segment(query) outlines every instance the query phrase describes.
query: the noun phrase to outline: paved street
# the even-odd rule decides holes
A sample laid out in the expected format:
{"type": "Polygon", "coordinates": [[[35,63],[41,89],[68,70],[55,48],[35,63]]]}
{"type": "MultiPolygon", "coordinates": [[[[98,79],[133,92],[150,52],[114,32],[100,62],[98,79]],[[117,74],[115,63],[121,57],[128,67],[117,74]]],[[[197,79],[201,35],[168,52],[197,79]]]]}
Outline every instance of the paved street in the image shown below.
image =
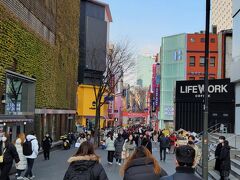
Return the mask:
{"type": "MultiPolygon", "coordinates": [[[[48,161],[43,160],[43,155],[40,155],[36,161],[34,165],[34,167],[33,172],[36,177],[36,180],[61,180],[63,177],[68,167],[67,159],[77,151],[74,147],[73,149],[69,150],[57,150],[52,153],[51,154],[51,159],[48,161]]],[[[112,166],[108,165],[106,159],[107,159],[107,155],[106,151],[101,150],[97,150],[97,154],[101,156],[101,162],[103,165],[107,173],[110,180],[121,180],[122,178],[119,174],[119,166],[115,164],[111,165],[112,166]]],[[[165,169],[167,173],[172,174],[175,170],[175,163],[174,156],[168,154],[166,162],[160,162],[161,167],[165,169]]],[[[159,157],[158,153],[155,148],[154,152],[155,158],[156,156],[159,161],[159,157]]],[[[16,179],[12,175],[11,180],[16,179]]]]}

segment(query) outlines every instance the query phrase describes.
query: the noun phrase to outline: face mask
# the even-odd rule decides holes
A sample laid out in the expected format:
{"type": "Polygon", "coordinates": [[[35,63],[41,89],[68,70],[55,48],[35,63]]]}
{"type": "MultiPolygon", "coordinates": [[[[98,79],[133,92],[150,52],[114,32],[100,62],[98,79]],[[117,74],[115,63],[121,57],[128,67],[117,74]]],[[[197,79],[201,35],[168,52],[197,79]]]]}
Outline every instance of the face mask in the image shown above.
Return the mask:
{"type": "Polygon", "coordinates": [[[223,143],[223,140],[221,139],[219,139],[219,143],[223,143]]]}
{"type": "Polygon", "coordinates": [[[8,139],[6,137],[2,137],[2,141],[4,142],[8,139]]]}

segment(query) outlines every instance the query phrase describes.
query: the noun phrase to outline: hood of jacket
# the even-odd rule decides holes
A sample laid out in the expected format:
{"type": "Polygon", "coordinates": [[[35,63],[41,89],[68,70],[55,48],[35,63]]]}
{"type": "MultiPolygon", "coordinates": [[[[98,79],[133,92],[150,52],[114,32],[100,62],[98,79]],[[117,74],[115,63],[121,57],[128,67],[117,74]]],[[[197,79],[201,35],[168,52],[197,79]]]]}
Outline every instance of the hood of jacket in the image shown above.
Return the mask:
{"type": "Polygon", "coordinates": [[[27,137],[26,137],[28,141],[35,139],[36,139],[36,136],[32,135],[27,135],[27,137]]]}
{"type": "Polygon", "coordinates": [[[100,161],[98,157],[94,155],[87,155],[85,156],[73,156],[68,159],[68,164],[69,162],[71,167],[72,166],[74,170],[84,171],[90,168],[91,167],[92,167],[100,161]]]}
{"type": "Polygon", "coordinates": [[[128,169],[132,167],[138,166],[153,165],[153,161],[149,158],[143,157],[144,158],[139,158],[132,160],[132,161],[127,169],[128,169]]]}

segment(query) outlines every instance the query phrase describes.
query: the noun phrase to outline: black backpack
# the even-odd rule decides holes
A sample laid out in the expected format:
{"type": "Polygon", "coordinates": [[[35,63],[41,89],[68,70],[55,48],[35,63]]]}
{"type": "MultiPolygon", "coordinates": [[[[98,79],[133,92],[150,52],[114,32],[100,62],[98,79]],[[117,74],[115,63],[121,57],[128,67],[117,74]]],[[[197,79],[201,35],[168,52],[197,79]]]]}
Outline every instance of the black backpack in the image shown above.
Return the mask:
{"type": "Polygon", "coordinates": [[[27,138],[23,144],[23,153],[25,156],[29,156],[32,155],[33,150],[32,149],[32,142],[31,141],[35,139],[33,139],[29,141],[28,142],[27,138]]]}
{"type": "MultiPolygon", "coordinates": [[[[82,171],[76,170],[72,172],[71,171],[70,177],[67,178],[67,180],[92,180],[96,179],[94,177],[93,171],[93,167],[89,168],[88,170],[82,171]]],[[[65,178],[63,179],[65,180],[65,178]]]]}

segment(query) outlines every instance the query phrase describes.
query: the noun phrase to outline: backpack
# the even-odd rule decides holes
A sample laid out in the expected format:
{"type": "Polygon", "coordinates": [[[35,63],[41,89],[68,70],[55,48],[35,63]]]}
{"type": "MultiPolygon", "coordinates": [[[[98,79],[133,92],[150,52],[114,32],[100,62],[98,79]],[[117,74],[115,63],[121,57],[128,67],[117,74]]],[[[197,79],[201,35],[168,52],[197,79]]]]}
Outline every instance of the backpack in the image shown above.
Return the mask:
{"type": "Polygon", "coordinates": [[[32,155],[33,150],[32,149],[32,140],[35,140],[33,139],[29,141],[28,142],[27,138],[23,144],[23,153],[25,156],[29,156],[32,155]]]}
{"type": "Polygon", "coordinates": [[[93,167],[89,168],[88,170],[82,171],[76,171],[78,170],[73,171],[68,179],[69,180],[93,180],[95,179],[93,173],[93,167]]]}

